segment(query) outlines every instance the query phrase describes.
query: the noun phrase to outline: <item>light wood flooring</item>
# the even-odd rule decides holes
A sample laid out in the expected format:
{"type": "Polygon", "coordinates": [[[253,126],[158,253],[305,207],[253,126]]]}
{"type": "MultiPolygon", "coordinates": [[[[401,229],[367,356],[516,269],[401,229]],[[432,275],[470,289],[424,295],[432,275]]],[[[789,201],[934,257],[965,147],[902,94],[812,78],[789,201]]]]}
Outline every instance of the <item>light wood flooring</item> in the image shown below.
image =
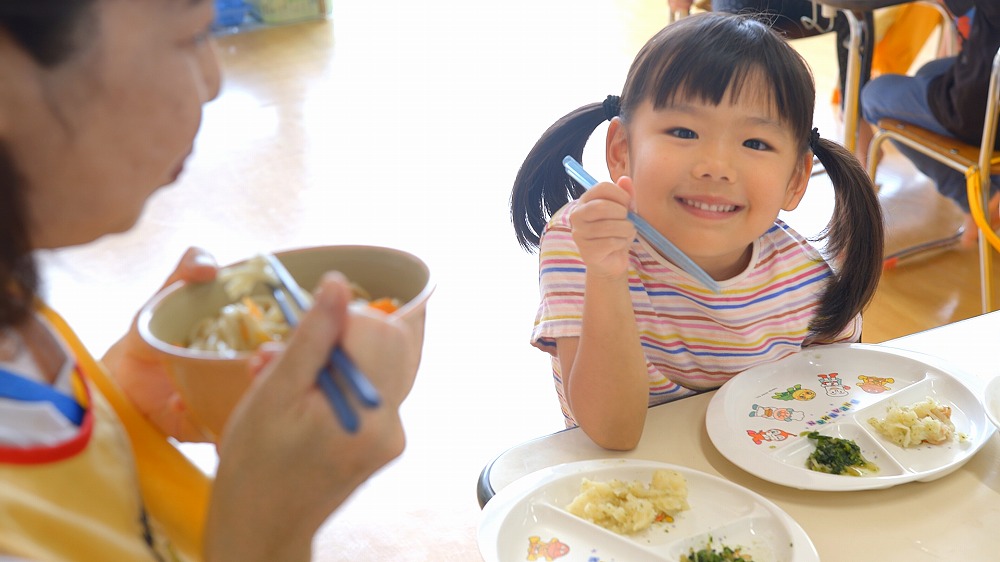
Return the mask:
{"type": "MultiPolygon", "coordinates": [[[[208,105],[195,153],[179,183],[155,195],[135,229],[86,246],[44,254],[48,300],[69,319],[98,356],[126,329],[134,312],[155,292],[186,247],[200,244],[226,264],[261,251],[317,244],[371,244],[395,246],[424,257],[439,284],[429,306],[424,358],[414,390],[402,409],[408,435],[408,450],[361,488],[324,527],[316,542],[316,560],[470,561],[478,559],[476,481],[482,466],[509,446],[563,428],[545,356],[527,344],[537,301],[537,258],[521,251],[514,239],[507,210],[510,185],[524,155],[548,124],[569,110],[618,92],[635,51],[668,18],[664,0],[512,0],[504,2],[463,1],[337,0],[332,19],[222,37],[218,46],[226,79],[220,98],[208,105]]],[[[865,318],[864,341],[878,342],[980,313],[975,252],[952,252],[888,271],[865,318]]],[[[820,94],[816,121],[825,137],[838,138],[838,126],[827,101],[836,73],[832,35],[796,42],[814,66],[820,94]]],[[[829,213],[829,187],[817,176],[801,209],[786,218],[809,234],[829,213]]],[[[892,153],[886,162],[885,192],[928,187],[892,153]]],[[[903,213],[914,230],[955,220],[936,205],[919,205],[922,214],[903,213]]],[[[585,164],[595,172],[602,168],[600,146],[585,155],[585,164]]]]}

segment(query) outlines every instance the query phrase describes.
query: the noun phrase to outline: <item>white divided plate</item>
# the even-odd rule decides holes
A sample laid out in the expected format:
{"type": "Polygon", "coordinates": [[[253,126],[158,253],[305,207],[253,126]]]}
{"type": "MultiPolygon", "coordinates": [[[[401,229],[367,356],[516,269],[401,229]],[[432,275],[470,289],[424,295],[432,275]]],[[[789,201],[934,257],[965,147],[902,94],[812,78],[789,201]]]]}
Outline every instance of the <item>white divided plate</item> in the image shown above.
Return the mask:
{"type": "Polygon", "coordinates": [[[706,416],[707,431],[715,447],[730,461],[759,478],[782,485],[806,490],[841,491],[885,488],[911,481],[930,481],[950,473],[965,463],[984,445],[996,429],[988,418],[980,399],[983,386],[980,380],[936,358],[893,348],[862,344],[842,344],[809,348],[778,361],[746,370],[723,385],[711,399],[706,416]],[[907,406],[930,397],[951,408],[951,419],[956,427],[957,439],[942,445],[925,444],[904,449],[883,437],[868,423],[869,417],[884,418],[889,405],[907,406]],[[808,431],[856,441],[866,459],[875,463],[880,471],[859,477],[819,473],[806,468],[806,459],[815,449],[815,442],[799,435],[808,431]]]}
{"type": "Polygon", "coordinates": [[[711,537],[713,547],[741,547],[743,553],[752,555],[754,562],[782,561],[795,562],[819,561],[819,557],[810,539],[799,525],[772,502],[749,490],[718,477],[683,467],[651,461],[619,459],[605,459],[574,462],[543,469],[523,477],[504,488],[488,502],[482,512],[478,532],[479,550],[487,562],[508,562],[520,560],[556,560],[560,562],[627,561],[676,561],[691,548],[704,549],[711,537]],[[650,529],[633,535],[619,535],[568,513],[564,508],[579,494],[583,477],[594,481],[639,480],[648,484],[658,469],[675,470],[687,480],[689,509],[678,514],[673,523],[654,523],[650,529]]]}
{"type": "Polygon", "coordinates": [[[984,404],[988,416],[992,422],[996,427],[1000,428],[1000,376],[994,378],[987,384],[984,396],[984,404]]]}

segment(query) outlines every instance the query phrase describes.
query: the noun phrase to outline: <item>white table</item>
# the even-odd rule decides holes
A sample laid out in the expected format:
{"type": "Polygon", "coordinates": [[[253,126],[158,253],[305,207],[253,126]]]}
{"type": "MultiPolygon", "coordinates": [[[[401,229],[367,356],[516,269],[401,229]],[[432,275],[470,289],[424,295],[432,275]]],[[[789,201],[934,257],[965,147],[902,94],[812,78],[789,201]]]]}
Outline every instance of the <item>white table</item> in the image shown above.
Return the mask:
{"type": "MultiPolygon", "coordinates": [[[[670,463],[717,475],[754,491],[774,501],[806,530],[824,561],[953,560],[996,560],[1000,551],[1000,437],[995,434],[973,459],[951,474],[929,483],[914,482],[880,490],[848,492],[813,492],[784,487],[752,476],[724,458],[711,443],[704,423],[711,392],[650,408],[641,442],[633,451],[624,453],[605,450],[597,446],[579,429],[566,430],[518,445],[501,454],[483,470],[478,489],[481,503],[521,476],[554,465],[581,460],[611,458],[645,459],[670,463]]],[[[985,381],[1000,376],[1000,311],[886,342],[882,345],[936,356],[985,381]]]]}

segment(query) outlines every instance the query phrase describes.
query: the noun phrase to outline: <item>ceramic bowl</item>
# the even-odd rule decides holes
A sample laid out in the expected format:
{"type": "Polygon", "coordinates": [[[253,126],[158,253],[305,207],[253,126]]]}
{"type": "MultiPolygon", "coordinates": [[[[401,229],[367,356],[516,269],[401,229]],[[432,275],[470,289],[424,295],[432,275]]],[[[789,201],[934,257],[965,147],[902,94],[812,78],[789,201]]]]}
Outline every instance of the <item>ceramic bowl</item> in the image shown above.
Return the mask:
{"type": "MultiPolygon", "coordinates": [[[[217,440],[232,410],[251,381],[248,365],[252,352],[219,352],[190,349],[184,346],[194,326],[203,319],[214,316],[231,301],[220,281],[200,284],[176,283],[164,289],[142,309],[138,317],[138,330],[142,338],[164,358],[173,381],[194,419],[210,437],[217,440]]],[[[404,304],[391,315],[401,318],[415,337],[417,353],[422,349],[426,304],[435,287],[428,266],[414,255],[388,247],[345,245],[305,248],[275,253],[301,287],[311,292],[325,272],[337,270],[368,291],[372,298],[394,297],[404,304]]]]}

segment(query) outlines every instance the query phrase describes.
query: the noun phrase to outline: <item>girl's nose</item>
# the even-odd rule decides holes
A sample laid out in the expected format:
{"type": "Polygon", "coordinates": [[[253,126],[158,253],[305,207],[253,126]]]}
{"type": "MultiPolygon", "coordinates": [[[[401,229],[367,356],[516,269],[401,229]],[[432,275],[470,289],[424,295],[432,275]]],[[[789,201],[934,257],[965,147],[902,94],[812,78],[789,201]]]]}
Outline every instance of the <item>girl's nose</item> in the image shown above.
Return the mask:
{"type": "Polygon", "coordinates": [[[714,143],[707,143],[702,146],[698,154],[695,164],[692,169],[692,174],[699,179],[729,182],[735,180],[735,173],[731,163],[732,161],[732,154],[730,154],[720,146],[714,143]]]}

